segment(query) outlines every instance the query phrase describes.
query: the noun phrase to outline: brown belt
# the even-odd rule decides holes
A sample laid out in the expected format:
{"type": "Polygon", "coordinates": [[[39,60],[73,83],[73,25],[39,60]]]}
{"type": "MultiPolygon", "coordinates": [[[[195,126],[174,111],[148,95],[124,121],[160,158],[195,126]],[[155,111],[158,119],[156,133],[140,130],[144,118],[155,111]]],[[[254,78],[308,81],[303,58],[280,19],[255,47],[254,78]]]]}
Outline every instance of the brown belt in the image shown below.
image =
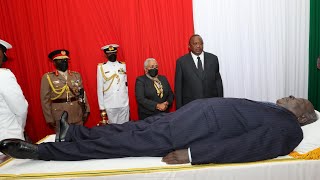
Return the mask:
{"type": "Polygon", "coordinates": [[[60,99],[52,100],[52,103],[63,103],[76,101],[79,99],[75,97],[71,97],[70,99],[69,97],[69,102],[66,98],[64,99],[60,99]]]}

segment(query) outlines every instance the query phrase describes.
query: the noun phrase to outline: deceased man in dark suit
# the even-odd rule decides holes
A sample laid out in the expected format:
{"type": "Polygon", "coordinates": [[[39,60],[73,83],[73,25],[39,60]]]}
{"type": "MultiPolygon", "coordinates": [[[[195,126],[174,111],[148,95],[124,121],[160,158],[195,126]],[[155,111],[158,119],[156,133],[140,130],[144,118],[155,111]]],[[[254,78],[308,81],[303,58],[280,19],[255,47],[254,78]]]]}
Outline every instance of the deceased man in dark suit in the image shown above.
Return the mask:
{"type": "Polygon", "coordinates": [[[174,96],[169,83],[166,77],[158,74],[158,65],[157,61],[153,58],[147,58],[144,64],[145,75],[139,76],[136,80],[135,89],[135,93],[138,104],[138,111],[139,119],[141,120],[153,115],[155,115],[164,112],[169,112],[169,108],[173,101],[174,96]]]}
{"type": "Polygon", "coordinates": [[[15,139],[7,139],[0,142],[0,151],[13,158],[49,160],[79,160],[145,156],[162,157],[164,162],[171,164],[190,163],[194,164],[213,163],[231,163],[263,160],[289,154],[299,144],[303,137],[301,126],[316,121],[317,117],[312,104],[307,100],[291,96],[277,100],[277,104],[258,102],[245,99],[225,98],[212,98],[196,100],[184,106],[175,112],[156,115],[140,121],[132,121],[122,124],[113,124],[88,128],[81,126],[66,124],[67,115],[65,112],[61,117],[59,137],[60,142],[48,142],[37,145],[28,143],[24,141],[15,139]]]}
{"type": "Polygon", "coordinates": [[[184,105],[196,99],[216,97],[223,97],[223,88],[222,81],[219,70],[219,64],[217,56],[213,54],[203,51],[203,41],[200,35],[196,34],[190,37],[189,44],[189,48],[191,52],[179,58],[176,63],[175,82],[176,108],[178,109],[184,105]]]}

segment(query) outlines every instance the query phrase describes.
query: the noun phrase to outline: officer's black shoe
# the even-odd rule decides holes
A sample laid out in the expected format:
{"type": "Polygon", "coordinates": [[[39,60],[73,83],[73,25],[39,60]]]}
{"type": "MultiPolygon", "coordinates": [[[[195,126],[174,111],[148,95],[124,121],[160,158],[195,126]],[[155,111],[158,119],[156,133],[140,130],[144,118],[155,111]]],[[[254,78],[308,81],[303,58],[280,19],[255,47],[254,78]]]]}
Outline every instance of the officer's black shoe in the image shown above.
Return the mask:
{"type": "Polygon", "coordinates": [[[39,159],[38,149],[38,145],[30,143],[27,142],[19,139],[5,139],[0,142],[0,151],[4,154],[11,157],[19,159],[39,159]]]}
{"type": "Polygon", "coordinates": [[[65,140],[66,135],[69,128],[69,125],[67,121],[68,117],[68,112],[64,111],[61,116],[59,126],[59,128],[56,134],[56,137],[55,141],[58,142],[64,142],[65,140]]]}

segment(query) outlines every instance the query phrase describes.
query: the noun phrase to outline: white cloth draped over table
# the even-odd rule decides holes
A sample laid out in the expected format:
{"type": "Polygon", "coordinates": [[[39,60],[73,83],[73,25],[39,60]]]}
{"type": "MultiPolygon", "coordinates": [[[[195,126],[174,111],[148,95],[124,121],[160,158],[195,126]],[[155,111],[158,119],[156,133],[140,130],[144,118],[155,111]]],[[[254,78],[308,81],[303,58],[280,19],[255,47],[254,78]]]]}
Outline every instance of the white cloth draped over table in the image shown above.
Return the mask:
{"type": "MultiPolygon", "coordinates": [[[[164,179],[191,180],[195,179],[210,180],[214,179],[235,180],[233,179],[242,180],[256,179],[263,180],[272,180],[276,179],[287,180],[316,180],[319,176],[320,160],[296,160],[288,156],[284,156],[276,159],[249,163],[221,164],[209,164],[192,166],[191,164],[175,165],[168,165],[161,161],[161,157],[132,157],[112,159],[105,159],[78,161],[46,161],[23,159],[12,159],[6,162],[0,164],[0,179],[4,178],[11,179],[64,179],[115,179],[119,180],[136,179],[164,179]]],[[[55,135],[46,137],[45,141],[54,141],[55,135]]]]}

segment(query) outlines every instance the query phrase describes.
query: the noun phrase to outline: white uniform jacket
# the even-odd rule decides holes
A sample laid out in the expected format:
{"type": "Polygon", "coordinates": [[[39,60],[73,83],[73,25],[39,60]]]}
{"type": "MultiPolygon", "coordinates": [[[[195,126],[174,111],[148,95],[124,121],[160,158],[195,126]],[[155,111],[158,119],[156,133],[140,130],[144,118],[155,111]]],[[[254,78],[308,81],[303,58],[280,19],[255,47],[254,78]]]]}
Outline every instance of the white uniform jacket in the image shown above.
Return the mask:
{"type": "Polygon", "coordinates": [[[0,68],[0,133],[0,140],[9,138],[13,138],[24,139],[24,130],[26,122],[28,103],[25,98],[21,89],[21,88],[17,82],[16,78],[12,72],[8,69],[0,68]]]}
{"type": "Polygon", "coordinates": [[[126,65],[123,63],[118,61],[114,62],[107,61],[109,62],[99,64],[97,68],[97,89],[99,108],[100,110],[104,110],[110,108],[118,108],[128,106],[129,99],[128,96],[127,78],[126,69],[126,65]]]}

